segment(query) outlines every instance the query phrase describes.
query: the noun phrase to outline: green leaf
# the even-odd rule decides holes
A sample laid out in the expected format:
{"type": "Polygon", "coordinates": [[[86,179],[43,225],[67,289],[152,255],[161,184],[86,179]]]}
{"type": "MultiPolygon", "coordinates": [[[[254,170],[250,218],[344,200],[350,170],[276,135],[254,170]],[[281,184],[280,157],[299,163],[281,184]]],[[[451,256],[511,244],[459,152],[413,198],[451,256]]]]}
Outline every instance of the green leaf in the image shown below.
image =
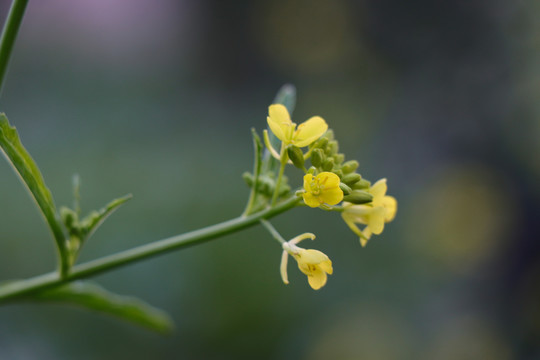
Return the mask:
{"type": "Polygon", "coordinates": [[[22,144],[15,128],[10,125],[8,120],[4,113],[0,113],[0,146],[4,154],[29,190],[45,218],[51,230],[56,242],[61,257],[65,260],[65,238],[50,190],[46,187],[42,174],[34,161],[22,144]]]}
{"type": "Polygon", "coordinates": [[[78,191],[75,198],[77,210],[74,210],[64,206],[60,208],[61,217],[64,224],[68,231],[69,236],[67,244],[67,250],[70,267],[74,264],[78,256],[82,246],[98,227],[119,207],[127,201],[132,198],[131,194],[113,200],[103,208],[98,211],[93,211],[80,221],[79,218],[78,191]]]}
{"type": "Polygon", "coordinates": [[[98,211],[93,211],[83,219],[79,222],[84,236],[83,241],[91,236],[96,229],[118,208],[123,204],[132,198],[132,194],[128,194],[120,198],[115,199],[110,202],[104,207],[98,211]]]}
{"type": "Polygon", "coordinates": [[[284,84],[279,90],[274,100],[273,104],[280,104],[284,105],[287,109],[292,118],[296,103],[296,89],[294,85],[290,84],[284,84]]]}
{"type": "Polygon", "coordinates": [[[55,289],[47,290],[31,295],[30,299],[35,300],[70,303],[115,316],[158,332],[163,333],[168,333],[172,331],[175,326],[167,313],[150,305],[135,297],[123,296],[111,293],[100,286],[93,283],[79,281],[55,289]]]}

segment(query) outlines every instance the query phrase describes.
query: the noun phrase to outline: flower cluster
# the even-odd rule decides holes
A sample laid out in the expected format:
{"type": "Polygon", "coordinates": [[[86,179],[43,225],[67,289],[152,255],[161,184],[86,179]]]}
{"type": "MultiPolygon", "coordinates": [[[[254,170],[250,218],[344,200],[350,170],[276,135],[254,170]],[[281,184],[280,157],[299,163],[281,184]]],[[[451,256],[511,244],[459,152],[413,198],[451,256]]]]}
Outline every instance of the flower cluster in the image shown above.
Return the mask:
{"type": "MultiPolygon", "coordinates": [[[[260,194],[258,207],[275,206],[281,199],[291,197],[284,172],[286,165],[291,164],[303,171],[303,188],[295,194],[301,196],[304,204],[311,208],[320,208],[324,210],[339,212],[347,226],[359,237],[361,245],[365,246],[372,235],[381,235],[385,224],[393,220],[397,210],[397,202],[395,198],[386,194],[387,190],[386,178],[372,184],[357,172],[359,164],[356,160],[345,161],[345,155],[339,152],[339,145],[324,119],[315,115],[299,125],[293,122],[286,107],[280,104],[274,104],[269,107],[267,122],[270,132],[264,131],[264,142],[270,160],[261,166],[263,170],[259,173],[248,174],[244,176],[250,186],[260,194]],[[361,230],[358,225],[366,225],[361,230]],[[275,165],[271,166],[272,157],[275,165]]],[[[296,243],[307,238],[315,239],[315,234],[305,233],[286,242],[280,235],[275,236],[282,244],[283,252],[281,266],[281,275],[284,283],[288,284],[287,267],[288,256],[292,256],[297,261],[300,271],[307,276],[309,285],[316,290],[324,286],[327,280],[327,276],[333,272],[332,263],[327,255],[317,250],[299,248],[296,243]]],[[[278,233],[272,228],[271,232],[278,233]]]]}

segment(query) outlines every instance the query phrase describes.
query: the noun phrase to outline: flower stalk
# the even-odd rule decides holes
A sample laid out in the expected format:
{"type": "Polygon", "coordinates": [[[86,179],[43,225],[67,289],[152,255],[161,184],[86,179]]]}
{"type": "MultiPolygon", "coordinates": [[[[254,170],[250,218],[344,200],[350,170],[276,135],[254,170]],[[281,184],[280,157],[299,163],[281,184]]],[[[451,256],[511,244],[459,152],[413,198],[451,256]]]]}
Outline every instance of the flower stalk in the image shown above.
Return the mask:
{"type": "Polygon", "coordinates": [[[60,277],[57,272],[50,273],[24,280],[8,283],[0,287],[0,303],[19,297],[54,287],[79,279],[86,278],[126,265],[168,252],[195,245],[233,233],[257,224],[262,220],[271,218],[295,207],[301,201],[299,197],[294,196],[274,207],[256,213],[249,216],[240,217],[197,230],[140,246],[78,265],[74,266],[66,277],[60,277]]]}
{"type": "Polygon", "coordinates": [[[24,15],[28,0],[14,0],[9,11],[6,22],[2,31],[2,35],[0,39],[0,92],[1,92],[4,82],[9,61],[16,38],[24,15]]]}

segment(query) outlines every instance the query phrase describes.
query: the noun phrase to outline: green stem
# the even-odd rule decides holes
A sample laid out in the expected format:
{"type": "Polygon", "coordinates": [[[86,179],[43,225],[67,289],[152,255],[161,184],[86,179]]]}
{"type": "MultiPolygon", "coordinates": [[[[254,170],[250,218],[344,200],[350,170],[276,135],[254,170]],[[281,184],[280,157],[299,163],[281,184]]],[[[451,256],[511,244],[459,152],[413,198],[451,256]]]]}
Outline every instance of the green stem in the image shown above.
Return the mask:
{"type": "Polygon", "coordinates": [[[276,183],[274,192],[271,203],[271,206],[275,206],[275,205],[277,201],[280,190],[282,180],[284,173],[285,167],[287,163],[288,158],[287,153],[285,150],[284,144],[282,144],[280,158],[281,158],[280,163],[280,168],[278,176],[276,183]]]}
{"type": "Polygon", "coordinates": [[[250,214],[253,209],[258,192],[258,188],[259,178],[261,170],[262,146],[260,139],[254,129],[252,129],[253,140],[254,146],[254,160],[253,179],[253,183],[248,202],[242,216],[246,216],[250,214]]]}
{"type": "Polygon", "coordinates": [[[2,31],[2,35],[0,39],[0,92],[4,83],[7,68],[13,47],[28,1],[29,0],[13,0],[6,22],[2,31]]]}
{"type": "Polygon", "coordinates": [[[262,219],[260,221],[263,226],[269,231],[273,238],[279,242],[279,243],[284,244],[286,241],[279,233],[275,228],[269,221],[262,219]]]}
{"type": "Polygon", "coordinates": [[[107,256],[82,264],[73,267],[64,279],[56,272],[41,275],[30,279],[7,283],[0,287],[0,303],[11,299],[61,285],[77,279],[86,278],[132,263],[164,253],[190,246],[223,236],[249,227],[258,224],[261,219],[269,219],[296,206],[300,199],[295,196],[277,206],[269,208],[249,216],[237,218],[184,234],[175,236],[137,247],[115,254],[107,256]]]}

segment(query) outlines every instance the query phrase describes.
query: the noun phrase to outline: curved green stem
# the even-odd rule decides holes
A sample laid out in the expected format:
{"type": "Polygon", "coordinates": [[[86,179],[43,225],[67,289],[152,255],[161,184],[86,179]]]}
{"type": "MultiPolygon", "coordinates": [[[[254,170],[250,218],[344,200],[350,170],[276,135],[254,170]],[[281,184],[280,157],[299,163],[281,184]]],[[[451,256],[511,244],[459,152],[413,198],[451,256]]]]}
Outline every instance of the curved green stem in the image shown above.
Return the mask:
{"type": "Polygon", "coordinates": [[[280,190],[282,180],[284,173],[285,167],[287,163],[288,157],[284,144],[282,143],[280,158],[280,168],[278,176],[275,187],[274,193],[271,202],[271,206],[274,206],[276,204],[280,190]]]}
{"type": "Polygon", "coordinates": [[[135,262],[158,255],[214,239],[249,227],[258,224],[261,219],[269,219],[296,206],[300,199],[295,196],[277,206],[269,208],[249,216],[240,217],[204,228],[180,235],[175,236],[137,247],[115,254],[107,256],[75,266],[71,270],[64,279],[56,272],[49,273],[25,280],[7,283],[0,287],[0,303],[18,297],[61,285],[77,279],[86,278],[135,262]]]}
{"type": "Polygon", "coordinates": [[[254,129],[252,129],[253,140],[254,150],[254,160],[253,179],[253,183],[250,194],[248,202],[244,211],[242,214],[244,217],[250,214],[253,209],[254,204],[257,197],[259,181],[259,178],[261,170],[262,146],[260,139],[254,129]]]}
{"type": "Polygon", "coordinates": [[[275,228],[269,221],[262,219],[260,221],[263,226],[267,229],[274,239],[278,241],[280,244],[284,244],[286,241],[279,233],[275,228]]]}
{"type": "Polygon", "coordinates": [[[13,47],[28,1],[29,0],[14,0],[11,7],[5,24],[2,33],[0,41],[0,91],[1,91],[5,78],[7,68],[13,47]]]}

